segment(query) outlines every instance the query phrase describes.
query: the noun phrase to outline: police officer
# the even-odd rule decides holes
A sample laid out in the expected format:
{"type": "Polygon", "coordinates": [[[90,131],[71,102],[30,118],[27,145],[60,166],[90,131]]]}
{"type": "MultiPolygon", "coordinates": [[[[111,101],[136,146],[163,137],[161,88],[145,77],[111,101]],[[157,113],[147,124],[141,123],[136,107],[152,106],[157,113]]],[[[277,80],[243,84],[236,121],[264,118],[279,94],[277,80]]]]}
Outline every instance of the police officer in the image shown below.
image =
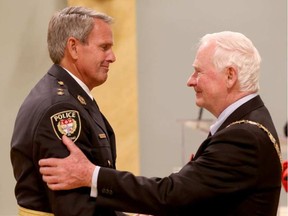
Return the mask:
{"type": "Polygon", "coordinates": [[[116,60],[112,50],[113,38],[111,27],[112,18],[106,15],[84,7],[68,7],[54,14],[49,23],[47,40],[50,57],[54,64],[44,76],[31,91],[23,103],[18,113],[11,143],[11,160],[16,181],[15,193],[19,209],[19,215],[55,215],[66,216],[75,215],[79,216],[116,215],[117,213],[110,209],[97,207],[94,200],[90,196],[90,189],[83,187],[75,190],[55,192],[50,190],[43,181],[39,172],[38,159],[54,156],[60,158],[65,157],[70,154],[61,143],[61,137],[65,135],[71,138],[92,162],[108,168],[115,168],[116,153],[114,132],[107,120],[101,113],[91,93],[93,88],[104,83],[107,78],[110,64],[116,60]]]}

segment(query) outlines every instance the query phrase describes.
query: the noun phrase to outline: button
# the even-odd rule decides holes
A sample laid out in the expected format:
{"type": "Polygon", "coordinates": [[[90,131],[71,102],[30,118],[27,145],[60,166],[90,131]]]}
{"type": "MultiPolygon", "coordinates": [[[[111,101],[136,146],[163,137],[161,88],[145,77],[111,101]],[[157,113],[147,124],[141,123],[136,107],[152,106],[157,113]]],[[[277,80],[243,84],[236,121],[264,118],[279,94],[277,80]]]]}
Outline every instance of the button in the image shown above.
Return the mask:
{"type": "Polygon", "coordinates": [[[112,195],[113,195],[113,191],[110,189],[104,188],[101,190],[103,194],[112,195]]]}

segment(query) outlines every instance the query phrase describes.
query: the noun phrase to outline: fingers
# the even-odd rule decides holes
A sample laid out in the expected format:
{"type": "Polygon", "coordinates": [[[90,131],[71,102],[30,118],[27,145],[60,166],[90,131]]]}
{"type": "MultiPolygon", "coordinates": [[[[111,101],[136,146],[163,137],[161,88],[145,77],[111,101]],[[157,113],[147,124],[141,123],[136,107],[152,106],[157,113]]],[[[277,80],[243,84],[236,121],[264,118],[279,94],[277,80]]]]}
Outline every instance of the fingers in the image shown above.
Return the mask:
{"type": "Polygon", "coordinates": [[[72,140],[65,135],[63,135],[62,138],[63,144],[66,145],[66,146],[70,152],[70,154],[74,152],[75,152],[75,153],[80,151],[80,150],[75,144],[72,140]]]}
{"type": "Polygon", "coordinates": [[[58,183],[60,179],[59,178],[60,174],[61,176],[61,170],[57,169],[59,168],[53,167],[49,167],[43,166],[45,167],[40,167],[40,169],[39,170],[42,175],[42,177],[43,181],[49,184],[54,184],[58,183]]]}
{"type": "MultiPolygon", "coordinates": [[[[50,175],[51,171],[53,171],[53,169],[55,173],[55,170],[56,169],[49,167],[40,167],[40,173],[42,174],[42,178],[44,182],[46,182],[48,187],[53,190],[60,190],[58,189],[62,186],[61,185],[60,186],[58,182],[59,178],[58,175],[54,174],[55,175],[50,175]]],[[[45,165],[45,160],[44,163],[45,165]]],[[[57,170],[56,171],[57,173],[57,170]]]]}
{"type": "MultiPolygon", "coordinates": [[[[40,169],[39,170],[41,174],[47,176],[51,176],[51,174],[52,172],[54,176],[57,176],[59,172],[57,168],[52,166],[40,166],[40,169]]],[[[44,161],[43,164],[45,164],[45,160],[47,159],[44,159],[40,161],[44,161]]]]}
{"type": "Polygon", "coordinates": [[[62,190],[62,188],[65,188],[60,184],[51,184],[47,183],[48,188],[52,190],[62,190]]]}
{"type": "Polygon", "coordinates": [[[63,144],[67,146],[67,147],[70,152],[69,156],[65,158],[55,158],[41,159],[39,162],[40,168],[40,172],[42,175],[43,181],[47,183],[48,187],[53,190],[65,190],[72,189],[85,186],[90,188],[92,180],[92,176],[95,168],[95,165],[89,161],[82,151],[75,145],[73,141],[66,136],[62,137],[63,144]]]}
{"type": "MultiPolygon", "coordinates": [[[[88,160],[84,154],[72,140],[67,137],[68,136],[63,135],[62,140],[63,144],[66,145],[67,148],[70,152],[70,156],[66,157],[68,158],[74,163],[78,163],[82,160],[89,162],[88,161],[88,160]]],[[[59,163],[60,165],[60,162],[59,163]]]]}
{"type": "Polygon", "coordinates": [[[58,177],[54,176],[46,175],[44,174],[42,177],[43,181],[47,183],[48,184],[58,184],[59,182],[58,181],[58,177]]]}
{"type": "MultiPolygon", "coordinates": [[[[64,145],[66,145],[66,146],[70,152],[70,154],[75,154],[73,153],[79,154],[80,150],[71,139],[70,140],[67,136],[63,135],[62,140],[64,145]]],[[[47,159],[40,159],[38,163],[40,167],[48,166],[51,167],[57,167],[61,162],[61,160],[59,159],[53,158],[49,158],[47,159]]]]}
{"type": "Polygon", "coordinates": [[[44,159],[39,160],[39,161],[38,163],[40,167],[47,167],[45,166],[53,167],[57,167],[57,166],[59,159],[53,158],[48,158],[44,159]]]}
{"type": "Polygon", "coordinates": [[[61,169],[54,167],[40,167],[40,172],[42,175],[42,177],[43,181],[47,183],[48,188],[49,188],[52,190],[67,190],[72,188],[69,188],[69,183],[68,185],[64,179],[63,181],[63,175],[62,177],[63,171],[62,172],[61,169]]]}
{"type": "Polygon", "coordinates": [[[152,215],[140,214],[135,214],[132,216],[154,216],[152,215]]]}
{"type": "Polygon", "coordinates": [[[47,183],[48,188],[52,190],[69,190],[73,188],[69,188],[69,187],[67,184],[63,183],[47,183]]]}

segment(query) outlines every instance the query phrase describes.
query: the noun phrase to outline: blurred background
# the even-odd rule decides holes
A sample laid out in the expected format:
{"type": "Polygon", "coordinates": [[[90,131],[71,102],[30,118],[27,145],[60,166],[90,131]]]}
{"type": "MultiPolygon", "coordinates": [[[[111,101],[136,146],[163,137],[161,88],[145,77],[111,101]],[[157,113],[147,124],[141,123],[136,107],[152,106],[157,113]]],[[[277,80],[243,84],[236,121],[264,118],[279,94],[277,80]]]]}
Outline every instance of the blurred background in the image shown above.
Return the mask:
{"type": "MultiPolygon", "coordinates": [[[[140,175],[163,177],[178,169],[189,160],[191,153],[195,153],[198,147],[208,134],[203,130],[195,129],[191,123],[198,118],[199,109],[194,102],[195,98],[193,89],[187,87],[186,82],[193,70],[192,66],[199,38],[208,33],[228,30],[241,32],[251,39],[262,55],[262,66],[260,84],[260,95],[270,111],[281,141],[283,159],[287,159],[287,140],[284,136],[284,126],[287,120],[287,0],[241,0],[196,1],[192,0],[109,0],[29,0],[25,1],[9,0],[0,0],[0,13],[1,41],[0,64],[1,124],[0,137],[2,141],[0,155],[0,216],[12,216],[17,214],[17,206],[14,191],[15,182],[9,157],[10,143],[15,118],[22,101],[39,79],[45,74],[52,64],[47,52],[46,37],[48,23],[53,13],[69,5],[83,5],[106,13],[116,19],[113,27],[115,42],[114,50],[117,58],[110,71],[108,81],[101,86],[94,89],[93,93],[102,111],[107,117],[114,129],[117,137],[117,169],[127,170],[140,175]]],[[[280,207],[287,207],[287,194],[281,191],[280,207]]],[[[204,110],[202,118],[208,122],[215,119],[204,110]]]]}

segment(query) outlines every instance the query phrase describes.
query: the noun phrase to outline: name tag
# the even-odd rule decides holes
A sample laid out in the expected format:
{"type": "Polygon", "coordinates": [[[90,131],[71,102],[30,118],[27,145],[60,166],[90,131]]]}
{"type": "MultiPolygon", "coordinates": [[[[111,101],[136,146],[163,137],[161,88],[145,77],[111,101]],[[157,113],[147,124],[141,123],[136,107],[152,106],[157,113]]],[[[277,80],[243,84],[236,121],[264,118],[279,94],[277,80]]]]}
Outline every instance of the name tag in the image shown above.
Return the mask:
{"type": "Polygon", "coordinates": [[[98,137],[101,139],[105,139],[106,138],[106,134],[104,133],[100,133],[102,134],[98,134],[98,137]]]}

